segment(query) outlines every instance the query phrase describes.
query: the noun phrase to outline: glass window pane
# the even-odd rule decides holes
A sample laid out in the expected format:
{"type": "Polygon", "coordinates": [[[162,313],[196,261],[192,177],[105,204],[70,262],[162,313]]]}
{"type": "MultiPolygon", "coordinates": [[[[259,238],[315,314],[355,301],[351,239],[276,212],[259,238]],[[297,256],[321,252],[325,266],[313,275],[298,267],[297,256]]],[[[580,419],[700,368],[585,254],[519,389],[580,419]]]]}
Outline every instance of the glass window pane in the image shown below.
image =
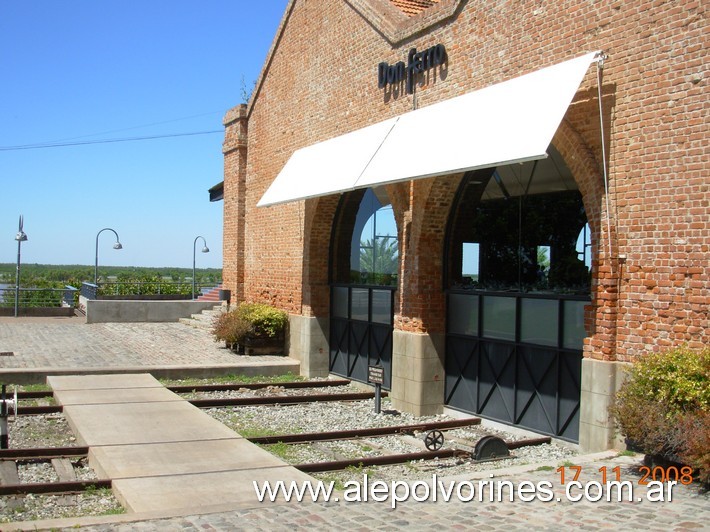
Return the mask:
{"type": "Polygon", "coordinates": [[[333,291],[333,313],[334,317],[347,318],[348,316],[348,287],[335,287],[333,291]]]}
{"type": "Polygon", "coordinates": [[[372,290],[372,321],[377,323],[390,324],[392,323],[392,307],[391,303],[392,299],[392,293],[388,290],[372,290]]]}
{"type": "Polygon", "coordinates": [[[351,282],[358,284],[396,286],[399,264],[397,229],[393,209],[382,186],[374,189],[367,189],[363,196],[355,221],[351,244],[351,282]]]}
{"type": "Polygon", "coordinates": [[[587,302],[581,301],[564,301],[563,318],[564,316],[563,335],[563,347],[570,349],[582,350],[583,346],[583,340],[587,335],[584,326],[584,308],[587,302]]]}
{"type": "Polygon", "coordinates": [[[462,269],[461,274],[462,284],[465,286],[470,286],[478,283],[479,275],[479,262],[480,244],[471,242],[462,242],[462,269]]]}
{"type": "Polygon", "coordinates": [[[512,297],[502,297],[486,296],[483,300],[483,336],[491,338],[515,341],[515,310],[516,300],[512,297]]]}
{"type": "Polygon", "coordinates": [[[448,332],[461,335],[478,336],[478,314],[479,296],[462,294],[450,294],[448,305],[448,332]]]}
{"type": "Polygon", "coordinates": [[[369,306],[368,295],[369,289],[361,289],[353,288],[351,291],[351,318],[353,319],[367,321],[369,318],[368,308],[369,306]]]}
{"type": "Polygon", "coordinates": [[[520,341],[534,344],[550,346],[557,346],[558,342],[558,300],[533,299],[521,299],[521,322],[520,341]]]}

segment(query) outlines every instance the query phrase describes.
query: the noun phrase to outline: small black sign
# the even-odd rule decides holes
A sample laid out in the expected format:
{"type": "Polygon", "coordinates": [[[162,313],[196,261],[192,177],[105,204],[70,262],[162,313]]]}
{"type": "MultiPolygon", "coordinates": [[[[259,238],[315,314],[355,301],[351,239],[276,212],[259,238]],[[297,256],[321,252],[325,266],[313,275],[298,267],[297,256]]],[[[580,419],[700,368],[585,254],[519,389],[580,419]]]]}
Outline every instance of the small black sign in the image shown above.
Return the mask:
{"type": "Polygon", "coordinates": [[[375,384],[380,384],[380,385],[384,384],[384,367],[380,366],[368,366],[368,382],[375,384]]]}

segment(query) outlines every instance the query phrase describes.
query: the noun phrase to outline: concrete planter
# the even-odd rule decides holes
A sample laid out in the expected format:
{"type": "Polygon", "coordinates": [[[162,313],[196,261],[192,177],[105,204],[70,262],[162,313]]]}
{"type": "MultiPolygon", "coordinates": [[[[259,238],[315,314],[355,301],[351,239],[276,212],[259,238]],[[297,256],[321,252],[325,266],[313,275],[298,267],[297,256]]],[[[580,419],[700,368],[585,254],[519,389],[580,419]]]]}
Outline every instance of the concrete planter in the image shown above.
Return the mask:
{"type": "Polygon", "coordinates": [[[285,346],[284,335],[283,334],[272,338],[247,338],[242,344],[238,344],[236,350],[237,354],[252,355],[285,355],[285,346]]]}

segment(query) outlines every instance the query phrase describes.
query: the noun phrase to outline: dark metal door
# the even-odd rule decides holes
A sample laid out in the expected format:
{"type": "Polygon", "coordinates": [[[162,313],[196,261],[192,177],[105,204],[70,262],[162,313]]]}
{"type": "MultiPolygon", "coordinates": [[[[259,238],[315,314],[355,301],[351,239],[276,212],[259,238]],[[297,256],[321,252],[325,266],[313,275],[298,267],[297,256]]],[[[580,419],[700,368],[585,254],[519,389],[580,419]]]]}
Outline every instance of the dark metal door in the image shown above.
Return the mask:
{"type": "Polygon", "coordinates": [[[536,298],[520,295],[449,294],[446,359],[445,403],[451,407],[574,442],[579,440],[579,427],[583,325],[583,308],[586,301],[580,298],[536,298]]]}
{"type": "Polygon", "coordinates": [[[330,372],[361,382],[367,382],[368,365],[382,365],[385,371],[385,382],[383,387],[387,389],[391,387],[393,308],[394,288],[345,285],[333,285],[331,289],[330,350],[330,372]]]}

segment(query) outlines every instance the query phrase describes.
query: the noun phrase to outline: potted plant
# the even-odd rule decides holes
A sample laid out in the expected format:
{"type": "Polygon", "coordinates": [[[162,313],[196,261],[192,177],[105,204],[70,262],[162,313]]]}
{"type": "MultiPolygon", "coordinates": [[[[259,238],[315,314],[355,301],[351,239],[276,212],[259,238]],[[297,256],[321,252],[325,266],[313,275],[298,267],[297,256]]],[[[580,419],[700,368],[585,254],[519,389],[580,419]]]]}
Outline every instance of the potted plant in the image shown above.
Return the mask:
{"type": "Polygon", "coordinates": [[[234,310],[221,315],[213,324],[212,333],[216,341],[225,341],[227,347],[243,354],[284,354],[285,329],[289,319],[285,312],[268,305],[259,303],[242,303],[234,310]]]}

